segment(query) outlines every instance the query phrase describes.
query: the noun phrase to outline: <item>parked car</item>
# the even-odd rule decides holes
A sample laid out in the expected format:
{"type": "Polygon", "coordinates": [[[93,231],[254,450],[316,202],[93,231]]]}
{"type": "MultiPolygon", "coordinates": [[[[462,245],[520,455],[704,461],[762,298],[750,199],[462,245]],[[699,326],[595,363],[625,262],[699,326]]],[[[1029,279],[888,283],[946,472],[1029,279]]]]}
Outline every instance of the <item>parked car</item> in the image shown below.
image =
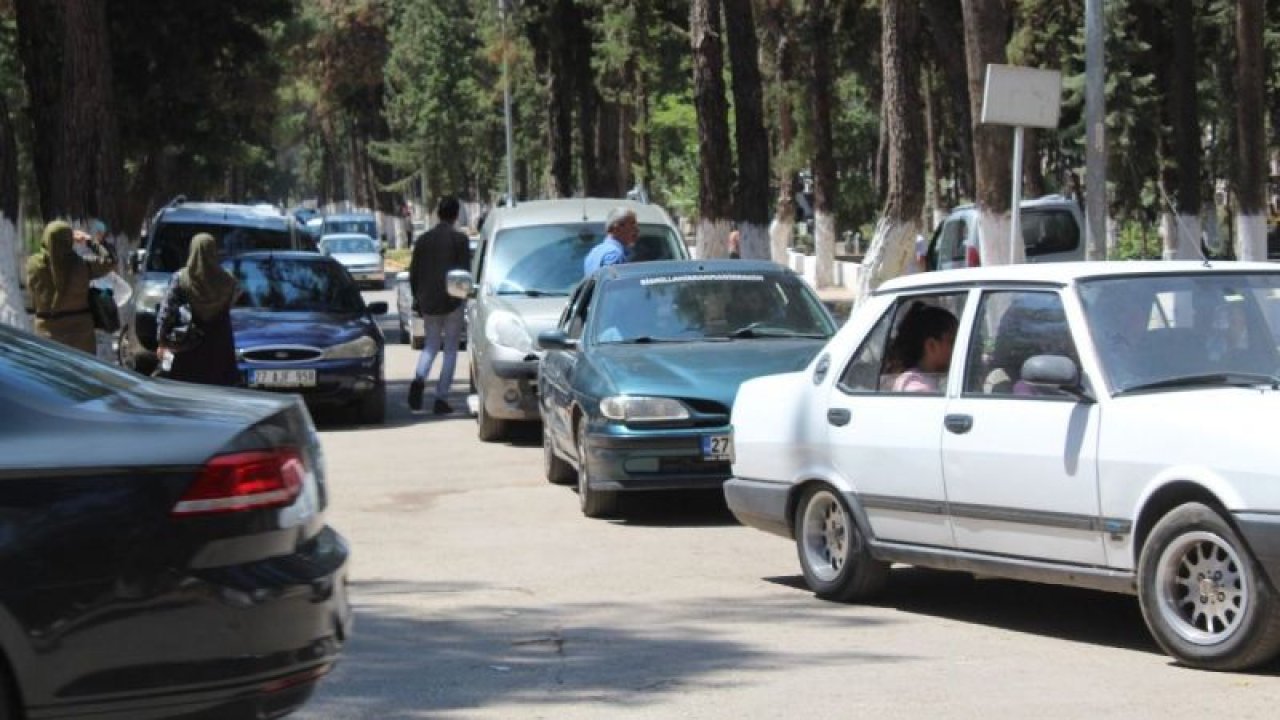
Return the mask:
{"type": "Polygon", "coordinates": [[[315,253],[288,252],[280,253],[249,253],[224,261],[224,266],[240,281],[242,292],[231,313],[239,367],[249,388],[299,394],[313,406],[339,406],[350,409],[357,421],[377,425],[385,420],[385,384],[384,339],[375,317],[387,313],[387,302],[365,304],[359,289],[335,259],[315,253]]]}
{"type": "Polygon", "coordinates": [[[1251,668],[1275,656],[1280,645],[1280,489],[1271,419],[1280,413],[1280,271],[1262,263],[1093,263],[1006,266],[918,275],[888,282],[863,303],[807,370],[744,382],[733,410],[734,477],[724,488],[731,510],[744,523],[794,539],[806,583],[820,597],[844,600],[870,598],[884,585],[892,562],[1137,594],[1148,628],[1164,650],[1187,665],[1217,669],[1251,668]],[[950,364],[935,392],[892,392],[903,321],[915,307],[946,307],[959,319],[950,364]]]}
{"type": "Polygon", "coordinates": [[[0,324],[0,569],[6,581],[0,586],[0,716],[116,719],[187,717],[247,718],[278,717],[300,706],[338,659],[352,620],[347,595],[348,544],[326,521],[326,476],[318,439],[305,407],[294,398],[150,379],[0,324]]]}
{"type": "Polygon", "coordinates": [[[728,418],[740,382],[758,375],[794,371],[804,367],[835,331],[835,322],[816,295],[794,272],[768,261],[697,260],[616,265],[602,269],[579,285],[555,328],[538,336],[544,351],[537,377],[542,419],[544,468],[551,483],[577,482],[581,511],[590,518],[618,513],[620,492],[720,487],[728,477],[732,455],[728,418]]]}
{"type": "Polygon", "coordinates": [[[375,239],[379,238],[376,218],[372,212],[352,212],[325,215],[322,219],[320,233],[321,237],[332,234],[353,233],[363,234],[375,239]]]}
{"type": "Polygon", "coordinates": [[[345,267],[357,284],[381,290],[385,285],[384,251],[373,237],[358,233],[337,233],[322,236],[318,245],[320,252],[333,257],[345,267]]]}
{"type": "Polygon", "coordinates": [[[122,329],[119,347],[121,365],[148,372],[155,366],[156,314],[173,273],[185,266],[192,237],[199,233],[209,233],[218,240],[220,253],[224,258],[255,250],[314,250],[314,240],[297,226],[292,217],[243,205],[188,201],[181,196],[157,213],[152,220],[142,246],[131,259],[135,273],[132,312],[125,315],[130,327],[122,329]]]}
{"type": "Polygon", "coordinates": [[[621,200],[578,198],[521,203],[513,207],[496,207],[487,215],[478,247],[473,254],[473,271],[452,284],[451,294],[472,298],[466,309],[472,380],[478,395],[478,436],[486,442],[505,438],[507,421],[536,420],[540,418],[536,393],[539,352],[534,342],[540,332],[553,327],[571,291],[582,279],[583,258],[604,236],[604,220],[611,209],[624,205],[635,210],[641,234],[632,252],[632,261],[688,258],[687,248],[670,216],[658,206],[621,200]]]}
{"type": "MultiPolygon", "coordinates": [[[[1025,247],[1025,259],[1029,263],[1085,261],[1084,219],[1078,202],[1056,194],[1025,201],[1021,204],[1020,221],[1025,247]]],[[[932,270],[941,270],[981,266],[978,236],[978,211],[975,205],[964,205],[954,209],[935,230],[928,245],[926,266],[932,270]]]]}

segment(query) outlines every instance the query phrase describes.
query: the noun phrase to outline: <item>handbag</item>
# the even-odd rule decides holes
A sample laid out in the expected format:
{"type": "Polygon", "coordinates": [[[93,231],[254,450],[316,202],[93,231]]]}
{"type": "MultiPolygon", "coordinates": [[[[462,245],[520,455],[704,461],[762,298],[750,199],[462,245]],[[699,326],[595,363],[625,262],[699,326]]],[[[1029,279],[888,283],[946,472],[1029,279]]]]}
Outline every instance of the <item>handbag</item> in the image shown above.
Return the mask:
{"type": "Polygon", "coordinates": [[[184,302],[176,307],[177,321],[165,336],[162,344],[167,347],[175,353],[184,353],[198,348],[205,335],[196,322],[190,305],[184,302]]]}
{"type": "Polygon", "coordinates": [[[90,311],[95,329],[110,333],[116,333],[121,327],[118,309],[111,290],[102,288],[90,287],[88,298],[90,311]]]}

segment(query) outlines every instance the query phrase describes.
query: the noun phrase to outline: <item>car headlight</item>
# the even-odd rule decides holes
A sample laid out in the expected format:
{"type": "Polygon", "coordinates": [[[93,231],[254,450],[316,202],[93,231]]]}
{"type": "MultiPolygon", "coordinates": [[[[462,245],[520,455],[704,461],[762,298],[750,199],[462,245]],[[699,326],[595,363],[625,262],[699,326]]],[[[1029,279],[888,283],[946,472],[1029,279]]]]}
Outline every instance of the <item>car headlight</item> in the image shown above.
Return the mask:
{"type": "Polygon", "coordinates": [[[372,337],[364,336],[355,340],[330,347],[324,353],[323,358],[328,359],[342,359],[365,358],[376,356],[378,349],[377,343],[372,337]]]}
{"type": "Polygon", "coordinates": [[[504,311],[496,311],[489,316],[486,325],[486,337],[491,344],[507,347],[523,353],[531,353],[535,351],[533,341],[527,329],[517,316],[512,313],[504,311]]]}
{"type": "Polygon", "coordinates": [[[689,419],[690,415],[688,408],[680,401],[669,398],[637,396],[611,396],[600,400],[600,411],[603,416],[611,420],[622,421],[676,421],[689,419]]]}

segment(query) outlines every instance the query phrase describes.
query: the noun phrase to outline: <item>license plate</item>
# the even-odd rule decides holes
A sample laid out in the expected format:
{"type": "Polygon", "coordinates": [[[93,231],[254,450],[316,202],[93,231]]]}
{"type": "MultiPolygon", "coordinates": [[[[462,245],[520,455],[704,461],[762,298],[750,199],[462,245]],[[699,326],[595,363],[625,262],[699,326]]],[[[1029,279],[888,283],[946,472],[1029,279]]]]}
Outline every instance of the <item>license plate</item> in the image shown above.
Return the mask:
{"type": "Polygon", "coordinates": [[[250,377],[249,381],[251,385],[261,387],[314,387],[316,383],[316,371],[312,369],[260,369],[250,371],[250,377]]]}
{"type": "Polygon", "coordinates": [[[719,461],[732,460],[732,440],[730,435],[726,434],[720,435],[706,435],[701,438],[702,453],[705,460],[719,461]]]}

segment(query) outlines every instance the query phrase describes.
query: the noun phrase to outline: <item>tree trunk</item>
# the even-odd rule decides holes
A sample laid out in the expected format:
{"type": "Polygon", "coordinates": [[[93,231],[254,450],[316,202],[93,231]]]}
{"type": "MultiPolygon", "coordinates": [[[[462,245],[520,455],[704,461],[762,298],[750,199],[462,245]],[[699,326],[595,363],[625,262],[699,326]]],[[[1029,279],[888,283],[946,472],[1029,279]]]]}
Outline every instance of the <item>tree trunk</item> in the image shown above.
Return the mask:
{"type": "Polygon", "coordinates": [[[763,19],[766,33],[773,50],[775,84],[778,88],[777,107],[777,140],[774,154],[778,192],[773,222],[770,227],[770,256],[773,261],[785,264],[794,233],[796,210],[794,180],[796,169],[791,156],[796,134],[792,95],[794,91],[795,69],[792,35],[794,18],[791,7],[791,0],[768,0],[763,19]]]}
{"type": "MultiPolygon", "coordinates": [[[[1012,154],[1012,129],[1007,127],[974,123],[974,151],[977,189],[975,198],[979,217],[979,249],[983,265],[998,265],[1022,262],[1025,256],[1023,242],[1010,243],[1011,218],[1010,209],[1012,154]]],[[[986,66],[992,63],[1005,63],[1010,18],[1007,0],[963,0],[963,19],[971,114],[973,118],[981,118],[986,66]]]]}
{"type": "Polygon", "coordinates": [[[858,297],[865,298],[885,280],[903,274],[914,261],[915,238],[923,231],[920,223],[925,191],[924,160],[919,150],[924,141],[923,114],[920,92],[921,69],[919,63],[918,31],[919,21],[918,0],[882,0],[883,106],[888,134],[888,181],[886,203],[861,269],[858,297]]]}
{"type": "Polygon", "coordinates": [[[975,188],[972,125],[964,36],[956,30],[963,27],[963,9],[959,0],[925,0],[921,5],[921,12],[928,28],[938,66],[942,72],[948,100],[938,103],[954,134],[951,140],[955,145],[954,161],[956,166],[957,195],[962,198],[972,197],[975,188]]]}
{"type": "Polygon", "coordinates": [[[1191,259],[1200,257],[1201,225],[1199,215],[1201,204],[1201,140],[1196,85],[1197,52],[1195,36],[1193,0],[1172,0],[1167,25],[1157,17],[1152,17],[1158,37],[1152,37],[1149,41],[1157,55],[1156,67],[1161,78],[1160,87],[1164,94],[1166,123],[1173,130],[1164,143],[1162,183],[1168,197],[1172,197],[1174,208],[1164,208],[1165,217],[1161,221],[1164,260],[1191,259]]]}
{"type": "Polygon", "coordinates": [[[831,118],[834,92],[831,56],[828,50],[832,45],[832,19],[828,0],[808,0],[808,35],[813,49],[810,94],[812,99],[811,120],[811,134],[813,145],[812,167],[814,180],[815,258],[814,284],[819,289],[834,285],[834,250],[837,231],[834,213],[837,184],[833,155],[834,149],[831,118]]]}
{"type": "Polygon", "coordinates": [[[61,82],[62,75],[63,29],[62,3],[57,0],[14,0],[19,50],[28,96],[28,110],[32,132],[32,159],[38,196],[34,204],[44,216],[53,217],[54,182],[57,159],[55,155],[61,133],[60,118],[64,100],[61,82]]]}
{"type": "Polygon", "coordinates": [[[551,0],[549,9],[543,22],[530,28],[528,33],[535,48],[535,63],[544,64],[547,105],[547,138],[549,153],[549,192],[554,197],[570,197],[573,193],[573,88],[573,77],[570,53],[565,35],[565,28],[570,0],[551,0]]]}
{"type": "Polygon", "coordinates": [[[1266,260],[1266,184],[1267,180],[1265,122],[1264,28],[1265,24],[1265,0],[1239,0],[1237,7],[1236,32],[1237,54],[1236,85],[1237,111],[1236,115],[1238,160],[1237,256],[1241,261],[1266,260]]]}
{"type": "Polygon", "coordinates": [[[622,183],[624,175],[621,171],[620,132],[621,118],[621,107],[619,103],[601,98],[598,108],[595,136],[596,156],[598,161],[597,176],[597,187],[589,193],[603,197],[621,197],[625,195],[622,183]]]}
{"type": "Polygon", "coordinates": [[[737,182],[734,188],[733,202],[740,235],[740,253],[743,258],[769,258],[771,254],[767,227],[770,172],[767,134],[765,129],[758,47],[751,0],[723,0],[723,5],[732,70],[732,87],[734,99],[735,137],[738,165],[737,182]]]}
{"type": "Polygon", "coordinates": [[[30,321],[25,311],[21,277],[23,255],[17,221],[20,203],[18,180],[17,144],[14,128],[10,120],[9,111],[4,95],[0,92],[0,324],[30,330],[30,321]]]}
{"type": "Polygon", "coordinates": [[[924,70],[921,75],[924,80],[925,130],[930,170],[928,184],[928,192],[930,204],[929,227],[937,226],[945,217],[949,208],[942,189],[942,180],[946,172],[943,157],[943,125],[941,105],[945,104],[934,77],[935,73],[929,70],[924,70]]]}
{"type": "Polygon", "coordinates": [[[726,241],[731,228],[731,206],[730,189],[733,183],[724,79],[719,0],[693,0],[691,11],[691,35],[693,56],[694,102],[697,115],[699,161],[699,219],[696,236],[697,257],[701,258],[722,257],[726,255],[726,241]]]}

